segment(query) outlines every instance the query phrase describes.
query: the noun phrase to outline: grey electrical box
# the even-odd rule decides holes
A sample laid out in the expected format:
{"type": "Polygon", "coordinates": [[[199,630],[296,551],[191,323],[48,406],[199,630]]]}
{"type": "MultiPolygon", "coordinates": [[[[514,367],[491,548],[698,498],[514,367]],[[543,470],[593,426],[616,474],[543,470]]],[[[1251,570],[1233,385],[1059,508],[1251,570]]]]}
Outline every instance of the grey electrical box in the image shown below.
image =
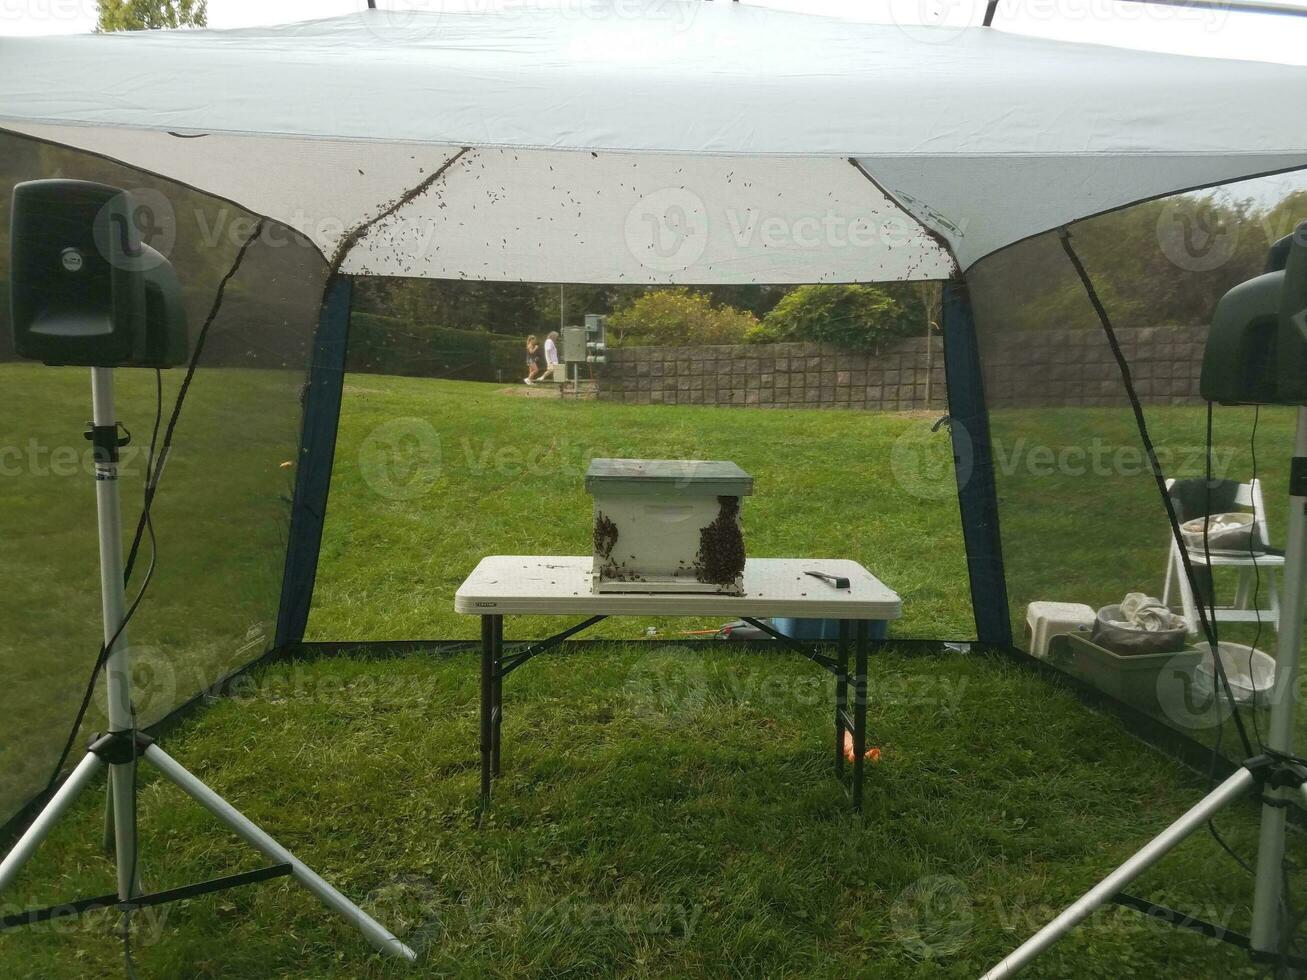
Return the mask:
{"type": "Polygon", "coordinates": [[[586,339],[585,328],[578,326],[568,326],[563,328],[562,335],[562,360],[566,363],[584,363],[586,359],[586,339]]]}
{"type": "Polygon", "coordinates": [[[592,363],[606,363],[606,317],[595,314],[586,314],[585,319],[585,330],[586,360],[592,363]]]}

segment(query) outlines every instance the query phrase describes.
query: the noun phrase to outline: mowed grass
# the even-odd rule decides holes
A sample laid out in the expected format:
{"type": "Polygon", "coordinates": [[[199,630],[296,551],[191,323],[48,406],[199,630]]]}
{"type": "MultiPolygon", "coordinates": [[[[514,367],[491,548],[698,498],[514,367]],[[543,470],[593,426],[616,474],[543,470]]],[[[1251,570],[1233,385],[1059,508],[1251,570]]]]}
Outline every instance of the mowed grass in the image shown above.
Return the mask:
{"type": "MultiPolygon", "coordinates": [[[[412,968],[373,956],[359,936],[289,882],[256,885],[136,916],[134,952],[139,977],[461,977],[974,977],[1201,795],[1205,783],[1122,735],[1112,722],[1025,671],[968,654],[875,654],[871,728],[885,760],[869,772],[867,813],[856,819],[831,771],[830,690],[819,671],[798,658],[737,651],[725,645],[616,645],[559,651],[513,676],[506,692],[504,772],[485,823],[477,826],[476,657],[470,654],[366,660],[346,657],[269,667],[167,740],[171,752],[422,951],[412,968]]],[[[1224,977],[1260,975],[1235,948],[1147,922],[1132,912],[1107,909],[1046,955],[1031,977],[1224,977]]],[[[162,888],[260,864],[198,809],[144,771],[142,797],[145,885],[162,888]]],[[[1136,892],[1239,930],[1248,926],[1251,881],[1201,833],[1147,875],[1136,892]]],[[[55,978],[121,975],[121,948],[104,913],[75,924],[18,930],[0,938],[0,970],[5,976],[55,978]]],[[[113,885],[110,866],[98,851],[99,801],[83,800],[4,900],[7,908],[105,891],[113,885]]],[[[1249,804],[1222,816],[1220,827],[1236,851],[1252,854],[1257,811],[1249,804]]],[[[1290,854],[1299,864],[1307,854],[1295,833],[1290,854]]]]}
{"type": "MultiPolygon", "coordinates": [[[[998,409],[991,414],[1005,569],[1013,622],[1023,623],[1026,603],[1036,599],[1085,602],[1095,608],[1119,600],[1127,589],[1160,596],[1171,532],[1130,411],[1124,408],[998,409]]],[[[1261,481],[1272,545],[1283,547],[1288,513],[1288,478],[1295,420],[1293,409],[1218,407],[1214,414],[1212,472],[1215,477],[1247,482],[1255,475],[1261,481]]],[[[1151,436],[1167,478],[1203,477],[1206,469],[1206,411],[1204,406],[1153,406],[1146,413],[1151,436]]],[[[1223,573],[1217,580],[1218,601],[1232,602],[1235,577],[1223,573]]],[[[1261,632],[1261,645],[1273,651],[1273,631],[1269,625],[1261,632]]],[[[1250,643],[1252,630],[1231,630],[1231,636],[1250,643]]],[[[1268,577],[1263,573],[1261,599],[1265,606],[1268,577]]]]}
{"type": "MultiPolygon", "coordinates": [[[[671,641],[570,647],[534,661],[506,684],[504,772],[485,822],[477,824],[477,656],[341,657],[265,666],[165,739],[166,749],[422,952],[413,968],[375,957],[355,932],[286,880],[210,896],[135,916],[133,948],[138,976],[275,978],[464,977],[975,977],[1200,797],[1208,784],[1124,735],[1115,721],[1020,668],[977,655],[880,650],[872,661],[872,737],[885,759],[869,773],[867,814],[857,819],[832,771],[831,690],[827,677],[799,657],[671,641]]],[[[899,635],[968,636],[973,631],[945,435],[928,435],[931,418],[836,412],[771,412],[567,403],[517,397],[488,386],[358,376],[348,389],[312,631],[320,640],[472,636],[476,624],[452,613],[453,590],[482,554],[583,552],[591,515],[580,477],[594,454],[733,458],[759,479],[745,519],[752,554],[855,556],[905,596],[899,635]]],[[[1030,508],[1032,550],[1017,553],[1022,592],[1144,577],[1165,554],[1142,494],[1114,504],[1114,483],[1064,475],[1053,509],[1030,508]],[[1085,578],[1067,582],[1079,528],[1115,516],[1138,531],[1125,547],[1091,549],[1085,578]]],[[[1237,949],[1108,909],[1039,960],[1031,977],[1260,976],[1237,949]]],[[[142,868],[147,889],[168,887],[262,864],[181,794],[142,769],[142,868]]],[[[5,912],[111,890],[113,869],[99,849],[102,796],[84,798],[2,901],[5,912]]],[[[1207,835],[1196,835],[1132,890],[1236,930],[1248,929],[1252,883],[1207,835]]],[[[0,935],[0,976],[62,978],[123,975],[121,944],[103,915],[0,935]]],[[[238,575],[221,557],[259,552],[242,509],[273,512],[261,491],[238,495],[198,462],[177,481],[177,522],[195,500],[223,519],[200,525],[190,554],[210,557],[194,574],[238,575]]],[[[182,592],[143,617],[142,631],[169,628],[183,651],[239,621],[182,592]]],[[[233,374],[224,393],[270,459],[279,454],[280,395],[233,374]]],[[[1107,423],[1096,411],[1039,416],[1041,442],[1070,445],[1107,423]]],[[[1220,818],[1221,833],[1245,859],[1254,853],[1258,812],[1250,803],[1220,818]]],[[[80,413],[81,372],[60,393],[32,384],[33,415],[80,413]]],[[[42,574],[89,559],[79,539],[49,552],[42,574]]],[[[29,717],[61,732],[67,705],[35,700],[29,717]]],[[[555,621],[512,620],[510,636],[541,636],[555,621]]],[[[148,387],[131,390],[134,430],[152,407],[148,387]]],[[[617,620],[609,636],[634,636],[650,623],[617,620]]],[[[1289,846],[1295,869],[1307,856],[1296,832],[1289,846]]],[[[94,609],[86,608],[79,628],[93,631],[94,609]]],[[[185,536],[173,525],[160,547],[185,536]]]]}
{"type": "MultiPolygon", "coordinates": [[[[491,554],[589,554],[594,510],[583,480],[590,459],[602,456],[733,460],[755,477],[755,492],[744,504],[743,519],[749,554],[761,557],[840,557],[857,559],[901,594],[906,615],[893,629],[897,635],[964,639],[974,634],[958,510],[950,465],[908,493],[889,461],[898,442],[913,451],[899,455],[912,465],[936,415],[635,405],[522,397],[519,390],[483,384],[360,375],[347,382],[310,631],[312,640],[368,640],[470,638],[479,635],[476,619],[453,612],[453,593],[482,557],[491,554]]],[[[666,621],[619,620],[604,624],[596,635],[634,638],[651,625],[678,629],[666,621]]],[[[512,620],[516,636],[546,636],[559,624],[542,618],[512,620]]],[[[930,435],[929,451],[948,459],[948,433],[930,435]]]]}
{"type": "MultiPolygon", "coordinates": [[[[130,629],[138,716],[143,724],[153,723],[187,698],[253,658],[272,643],[280,590],[294,471],[281,466],[294,458],[299,432],[299,372],[283,370],[208,369],[196,375],[152,513],[160,547],[150,591],[130,629]]],[[[14,363],[0,365],[0,669],[5,677],[4,711],[0,713],[0,819],[6,819],[45,785],[74,716],[102,640],[94,470],[83,433],[90,415],[90,370],[14,363]]],[[[120,481],[125,545],[130,542],[142,504],[145,460],[156,410],[154,373],[143,370],[116,371],[117,415],[134,440],[123,453],[120,481]]],[[[164,422],[184,372],[163,371],[164,422]]],[[[102,690],[88,717],[86,732],[105,726],[102,690]]],[[[146,544],[128,591],[134,597],[150,557],[146,544]]]]}

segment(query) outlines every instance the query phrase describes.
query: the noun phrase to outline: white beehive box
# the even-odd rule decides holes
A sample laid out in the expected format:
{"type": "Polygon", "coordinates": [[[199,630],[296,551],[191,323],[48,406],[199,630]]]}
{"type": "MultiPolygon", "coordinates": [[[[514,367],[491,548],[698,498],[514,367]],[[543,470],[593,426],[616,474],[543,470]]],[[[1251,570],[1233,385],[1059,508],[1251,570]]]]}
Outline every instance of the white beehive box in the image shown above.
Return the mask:
{"type": "Polygon", "coordinates": [[[593,581],[596,592],[675,592],[741,594],[745,552],[740,514],[742,498],[752,493],[753,479],[734,463],[722,461],[594,459],[584,481],[594,500],[593,581]]]}

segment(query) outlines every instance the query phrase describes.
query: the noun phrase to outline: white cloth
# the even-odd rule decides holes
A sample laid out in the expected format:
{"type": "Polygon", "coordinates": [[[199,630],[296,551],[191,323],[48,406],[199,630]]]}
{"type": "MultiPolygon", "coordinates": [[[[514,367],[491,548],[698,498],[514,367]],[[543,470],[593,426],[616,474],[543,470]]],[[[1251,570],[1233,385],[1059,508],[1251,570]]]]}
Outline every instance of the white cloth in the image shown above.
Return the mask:
{"type": "Polygon", "coordinates": [[[1122,628],[1152,632],[1177,629],[1185,625],[1183,618],[1176,615],[1158,599],[1138,592],[1127,593],[1119,606],[1123,619],[1119,621],[1109,621],[1110,625],[1122,628]]]}
{"type": "Polygon", "coordinates": [[[559,363],[559,358],[556,344],[552,338],[547,338],[544,344],[545,357],[547,368],[551,368],[559,363]]]}

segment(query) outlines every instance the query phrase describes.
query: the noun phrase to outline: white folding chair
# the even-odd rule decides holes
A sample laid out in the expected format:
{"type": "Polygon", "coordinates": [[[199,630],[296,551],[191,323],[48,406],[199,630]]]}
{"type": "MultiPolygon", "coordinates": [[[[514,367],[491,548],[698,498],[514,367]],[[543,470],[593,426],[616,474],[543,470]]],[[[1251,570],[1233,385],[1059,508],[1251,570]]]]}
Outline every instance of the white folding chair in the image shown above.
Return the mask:
{"type": "MultiPolygon", "coordinates": [[[[1205,569],[1211,588],[1215,589],[1214,572],[1218,569],[1237,569],[1238,575],[1233,603],[1207,610],[1218,623],[1269,623],[1278,630],[1279,617],[1278,570],[1284,566],[1284,556],[1268,553],[1269,537],[1260,482],[1254,479],[1248,483],[1238,484],[1233,497],[1234,506],[1253,513],[1255,530],[1254,543],[1248,552],[1210,549],[1210,561],[1202,545],[1185,549],[1194,570],[1205,569]],[[1259,608],[1253,605],[1259,594],[1268,604],[1259,608]]],[[[1162,598],[1162,603],[1173,609],[1172,595],[1178,594],[1181,612],[1191,632],[1197,633],[1200,625],[1197,602],[1190,581],[1185,575],[1178,543],[1171,537],[1162,598]]],[[[1181,522],[1211,515],[1179,511],[1181,522]]],[[[1166,485],[1169,493],[1177,481],[1167,479],[1166,485]]]]}

